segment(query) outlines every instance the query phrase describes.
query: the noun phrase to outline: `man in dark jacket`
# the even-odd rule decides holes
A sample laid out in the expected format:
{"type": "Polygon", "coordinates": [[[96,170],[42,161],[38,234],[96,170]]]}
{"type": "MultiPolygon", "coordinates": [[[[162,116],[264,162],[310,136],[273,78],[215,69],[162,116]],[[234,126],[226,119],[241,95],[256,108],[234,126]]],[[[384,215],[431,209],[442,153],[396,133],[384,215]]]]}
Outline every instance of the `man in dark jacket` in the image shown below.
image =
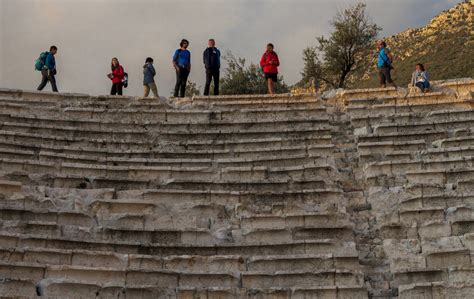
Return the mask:
{"type": "Polygon", "coordinates": [[[55,46],[51,46],[50,49],[49,53],[47,55],[45,60],[43,69],[41,71],[42,76],[42,80],[40,84],[37,89],[39,91],[43,90],[46,85],[48,82],[48,80],[51,84],[53,92],[58,92],[58,91],[55,78],[56,72],[56,67],[54,55],[57,53],[57,47],[55,46]]]}
{"type": "Polygon", "coordinates": [[[215,43],[214,39],[209,39],[208,44],[208,48],[204,51],[203,56],[203,60],[206,70],[206,80],[204,94],[206,96],[210,95],[209,94],[210,85],[212,80],[214,81],[214,95],[219,95],[219,86],[220,64],[220,51],[215,47],[215,43]]]}

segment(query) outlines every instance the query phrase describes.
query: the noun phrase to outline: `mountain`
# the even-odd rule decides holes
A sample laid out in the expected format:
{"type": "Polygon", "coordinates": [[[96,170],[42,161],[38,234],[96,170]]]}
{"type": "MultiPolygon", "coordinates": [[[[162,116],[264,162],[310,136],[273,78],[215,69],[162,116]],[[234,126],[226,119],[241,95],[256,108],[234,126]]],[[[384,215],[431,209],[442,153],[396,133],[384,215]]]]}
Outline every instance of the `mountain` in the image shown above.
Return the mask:
{"type": "MultiPolygon", "coordinates": [[[[399,86],[406,86],[410,81],[416,63],[423,63],[429,73],[432,80],[440,80],[452,78],[474,77],[474,0],[470,0],[459,4],[433,18],[426,26],[415,29],[410,29],[384,39],[395,57],[393,78],[399,86]]],[[[366,65],[375,66],[367,71],[360,72],[353,77],[351,86],[355,88],[378,87],[378,74],[375,67],[376,54],[374,50],[374,55],[369,57],[366,65]]]]}

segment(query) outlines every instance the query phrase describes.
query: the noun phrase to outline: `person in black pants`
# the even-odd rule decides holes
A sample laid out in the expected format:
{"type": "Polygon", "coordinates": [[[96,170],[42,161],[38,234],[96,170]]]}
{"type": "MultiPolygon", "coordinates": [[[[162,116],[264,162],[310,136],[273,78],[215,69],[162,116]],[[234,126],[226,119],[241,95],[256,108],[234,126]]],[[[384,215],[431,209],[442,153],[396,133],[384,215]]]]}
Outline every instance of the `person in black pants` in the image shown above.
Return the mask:
{"type": "Polygon", "coordinates": [[[219,95],[219,86],[220,64],[220,57],[221,55],[219,50],[215,46],[215,39],[209,39],[208,44],[208,48],[204,51],[203,56],[203,61],[205,66],[206,72],[206,80],[204,92],[205,97],[209,95],[210,86],[212,79],[214,82],[214,96],[219,95]]]}
{"type": "Polygon", "coordinates": [[[49,53],[48,53],[44,62],[44,66],[42,70],[41,71],[42,76],[42,80],[40,84],[37,89],[39,91],[43,90],[49,81],[50,82],[52,87],[53,92],[58,92],[58,91],[55,78],[56,72],[56,67],[54,55],[56,55],[57,51],[57,47],[55,46],[51,46],[50,49],[49,53]]]}
{"type": "Polygon", "coordinates": [[[191,70],[191,53],[187,48],[189,44],[188,40],[183,39],[180,44],[180,48],[176,50],[173,56],[173,65],[176,71],[176,83],[174,93],[174,97],[184,97],[185,95],[187,79],[191,70]]]}

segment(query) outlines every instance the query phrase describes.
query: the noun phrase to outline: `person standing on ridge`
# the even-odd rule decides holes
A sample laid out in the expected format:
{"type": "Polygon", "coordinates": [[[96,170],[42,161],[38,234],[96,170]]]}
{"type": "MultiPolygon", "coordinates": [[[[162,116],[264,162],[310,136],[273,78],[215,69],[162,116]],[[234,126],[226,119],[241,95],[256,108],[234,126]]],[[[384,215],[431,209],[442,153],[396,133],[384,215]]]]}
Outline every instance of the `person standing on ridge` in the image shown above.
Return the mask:
{"type": "Polygon", "coordinates": [[[57,47],[53,45],[50,48],[49,52],[45,52],[41,53],[40,57],[36,60],[35,65],[35,69],[41,72],[42,76],[42,80],[40,84],[37,89],[39,91],[43,90],[49,81],[50,81],[53,92],[58,92],[56,83],[55,76],[57,72],[56,69],[55,56],[57,52],[57,47]]]}
{"type": "Polygon", "coordinates": [[[122,95],[123,93],[123,80],[125,76],[125,73],[123,68],[116,57],[113,57],[111,63],[111,70],[112,72],[107,75],[108,78],[112,80],[112,86],[110,94],[113,95],[122,95]]]}
{"type": "Polygon", "coordinates": [[[208,96],[209,94],[210,85],[212,80],[214,81],[214,94],[215,96],[219,95],[219,87],[220,65],[220,58],[221,54],[219,50],[215,46],[215,39],[209,39],[208,46],[205,50],[203,54],[203,61],[205,66],[206,72],[206,80],[204,92],[204,96],[208,96]]]}
{"type": "Polygon", "coordinates": [[[153,60],[151,57],[147,57],[145,63],[143,67],[144,81],[143,79],[144,91],[144,98],[148,97],[150,90],[152,91],[155,98],[159,98],[158,92],[156,84],[154,80],[154,76],[157,74],[153,65],[153,60]]]}
{"type": "Polygon", "coordinates": [[[382,88],[386,88],[387,83],[391,84],[395,88],[397,87],[395,83],[392,79],[391,74],[393,60],[393,56],[390,51],[387,47],[386,43],[382,40],[377,42],[378,52],[377,66],[379,71],[380,84],[382,88]]]}
{"type": "Polygon", "coordinates": [[[279,59],[277,53],[273,51],[274,47],[272,43],[268,43],[266,52],[262,56],[260,61],[260,65],[262,68],[265,75],[265,79],[267,82],[268,93],[273,95],[273,89],[274,83],[278,82],[278,67],[280,64],[279,59]]]}
{"type": "Polygon", "coordinates": [[[189,44],[188,40],[184,39],[180,42],[180,48],[175,51],[172,62],[174,67],[176,71],[176,83],[174,93],[174,97],[184,97],[185,95],[187,81],[189,74],[191,70],[191,53],[187,48],[189,44]]]}

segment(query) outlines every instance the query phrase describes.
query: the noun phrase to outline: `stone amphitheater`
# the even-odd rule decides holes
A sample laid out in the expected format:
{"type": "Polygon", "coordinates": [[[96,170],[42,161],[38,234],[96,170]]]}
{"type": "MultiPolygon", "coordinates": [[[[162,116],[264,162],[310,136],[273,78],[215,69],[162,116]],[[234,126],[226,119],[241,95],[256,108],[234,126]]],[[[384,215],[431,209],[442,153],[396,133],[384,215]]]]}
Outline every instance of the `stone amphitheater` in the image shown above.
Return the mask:
{"type": "Polygon", "coordinates": [[[7,298],[258,298],[471,298],[474,291],[474,116],[474,79],[435,82],[434,91],[424,95],[402,88],[346,90],[327,100],[313,95],[237,96],[203,97],[177,100],[159,100],[77,94],[0,90],[0,297],[7,298]]]}

